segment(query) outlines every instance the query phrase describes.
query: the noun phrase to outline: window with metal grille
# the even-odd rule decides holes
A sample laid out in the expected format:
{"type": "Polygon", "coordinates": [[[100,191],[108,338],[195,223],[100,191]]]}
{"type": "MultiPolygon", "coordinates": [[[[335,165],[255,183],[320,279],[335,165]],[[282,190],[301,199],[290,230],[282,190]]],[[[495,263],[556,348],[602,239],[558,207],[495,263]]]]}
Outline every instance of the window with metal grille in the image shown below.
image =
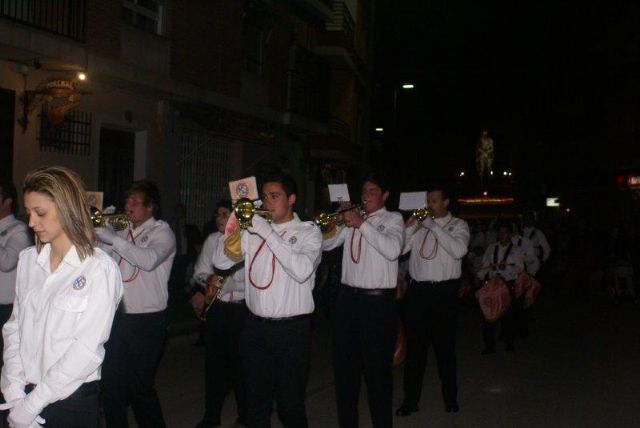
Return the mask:
{"type": "Polygon", "coordinates": [[[87,156],[91,154],[91,125],[92,117],[91,113],[77,110],[71,110],[66,113],[63,121],[59,124],[54,125],[50,123],[49,118],[47,114],[48,106],[44,105],[39,116],[40,118],[40,127],[38,139],[41,151],[45,151],[58,152],[66,154],[82,155],[87,156]]]}
{"type": "Polygon", "coordinates": [[[163,19],[164,21],[165,0],[123,0],[122,17],[124,21],[138,28],[157,34],[163,34],[164,30],[163,19]]]}
{"type": "Polygon", "coordinates": [[[229,198],[228,185],[230,178],[229,166],[230,158],[230,143],[205,131],[190,129],[186,127],[176,126],[173,130],[173,139],[178,145],[180,156],[178,160],[180,166],[179,170],[180,177],[179,196],[180,200],[187,208],[187,221],[201,227],[212,218],[215,205],[221,198],[229,198]]]}

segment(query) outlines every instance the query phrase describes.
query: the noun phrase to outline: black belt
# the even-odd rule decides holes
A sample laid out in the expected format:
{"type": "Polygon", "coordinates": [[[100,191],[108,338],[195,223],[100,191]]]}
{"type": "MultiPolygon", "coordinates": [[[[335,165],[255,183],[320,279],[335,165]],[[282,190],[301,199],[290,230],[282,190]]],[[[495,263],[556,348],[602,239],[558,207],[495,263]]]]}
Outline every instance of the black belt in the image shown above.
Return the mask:
{"type": "Polygon", "coordinates": [[[409,280],[411,284],[422,285],[432,286],[433,285],[443,285],[459,281],[459,278],[455,278],[457,279],[452,279],[440,281],[417,281],[413,279],[409,280]]]}
{"type": "Polygon", "coordinates": [[[352,294],[361,295],[374,296],[378,296],[395,294],[396,291],[395,288],[371,288],[373,289],[354,287],[343,284],[343,290],[352,294]]]}
{"type": "MultiPolygon", "coordinates": [[[[93,381],[91,382],[83,383],[80,387],[73,392],[67,399],[79,399],[87,397],[93,395],[97,395],[99,392],[99,381],[93,381]]],[[[25,387],[25,391],[28,395],[37,385],[33,384],[27,384],[25,387]]]]}
{"type": "Polygon", "coordinates": [[[217,300],[216,303],[224,304],[243,305],[245,304],[245,300],[243,299],[239,299],[241,300],[227,301],[217,300]]]}
{"type": "Polygon", "coordinates": [[[249,317],[257,321],[268,323],[288,322],[307,319],[311,317],[311,314],[303,314],[287,317],[282,317],[276,318],[259,316],[249,311],[249,317]]]}

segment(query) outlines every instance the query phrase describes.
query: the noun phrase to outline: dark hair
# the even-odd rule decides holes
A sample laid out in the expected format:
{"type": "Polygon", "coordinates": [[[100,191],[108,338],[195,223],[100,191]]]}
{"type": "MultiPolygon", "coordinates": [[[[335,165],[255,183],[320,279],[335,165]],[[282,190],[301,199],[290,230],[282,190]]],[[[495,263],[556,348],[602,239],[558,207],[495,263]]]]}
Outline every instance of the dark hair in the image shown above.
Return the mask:
{"type": "Polygon", "coordinates": [[[149,180],[140,180],[135,182],[134,182],[126,193],[126,198],[134,194],[139,193],[143,196],[143,204],[146,206],[152,206],[152,214],[155,219],[161,218],[161,202],[159,189],[155,183],[149,180]]]}
{"type": "Polygon", "coordinates": [[[495,224],[495,230],[498,231],[502,228],[504,228],[508,229],[511,234],[512,230],[511,222],[507,220],[503,219],[500,220],[498,220],[495,224]]]}
{"type": "Polygon", "coordinates": [[[4,201],[6,199],[12,199],[11,208],[11,212],[15,215],[18,211],[18,202],[17,191],[15,185],[11,182],[3,180],[0,180],[0,200],[4,201]]]}
{"type": "Polygon", "coordinates": [[[218,201],[215,207],[215,211],[217,214],[218,209],[221,208],[226,208],[230,211],[232,211],[232,204],[230,200],[228,199],[223,199],[218,201]]]}
{"type": "Polygon", "coordinates": [[[371,171],[366,173],[361,182],[363,184],[366,182],[370,182],[376,184],[384,192],[390,191],[390,182],[389,178],[387,174],[383,172],[375,172],[371,171]]]}
{"type": "Polygon", "coordinates": [[[449,189],[447,187],[440,183],[435,183],[428,187],[428,192],[440,192],[442,195],[444,200],[448,199],[451,200],[451,193],[449,189]]]}
{"type": "Polygon", "coordinates": [[[293,194],[297,195],[298,191],[296,183],[292,176],[286,173],[279,171],[276,171],[266,174],[263,180],[263,184],[270,182],[274,182],[282,184],[283,189],[288,197],[293,194]]]}

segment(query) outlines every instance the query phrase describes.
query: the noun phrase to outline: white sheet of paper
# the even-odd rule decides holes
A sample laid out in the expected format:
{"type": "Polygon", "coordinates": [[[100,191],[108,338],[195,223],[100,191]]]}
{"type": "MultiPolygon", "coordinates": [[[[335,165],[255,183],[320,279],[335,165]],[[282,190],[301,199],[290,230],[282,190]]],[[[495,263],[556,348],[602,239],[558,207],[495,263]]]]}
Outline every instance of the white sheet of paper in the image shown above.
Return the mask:
{"type": "Polygon", "coordinates": [[[229,182],[229,188],[232,201],[235,201],[241,198],[247,198],[253,200],[259,199],[259,196],[255,176],[250,176],[252,177],[247,177],[237,180],[229,182]]]}
{"type": "Polygon", "coordinates": [[[347,184],[328,184],[330,200],[332,202],[346,202],[350,201],[350,198],[347,184]]]}
{"type": "Polygon", "coordinates": [[[399,209],[405,211],[409,211],[424,207],[426,206],[427,192],[425,191],[421,192],[404,192],[400,194],[399,209]]]}

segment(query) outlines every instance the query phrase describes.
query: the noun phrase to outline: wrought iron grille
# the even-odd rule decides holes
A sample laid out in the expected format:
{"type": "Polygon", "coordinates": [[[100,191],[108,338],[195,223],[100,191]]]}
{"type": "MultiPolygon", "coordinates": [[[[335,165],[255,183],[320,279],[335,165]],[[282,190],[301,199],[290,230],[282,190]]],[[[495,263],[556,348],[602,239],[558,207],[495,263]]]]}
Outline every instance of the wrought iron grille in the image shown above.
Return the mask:
{"type": "Polygon", "coordinates": [[[84,42],[86,38],[86,17],[87,13],[86,0],[0,0],[0,17],[11,20],[36,28],[73,39],[74,40],[84,42]]]}
{"type": "Polygon", "coordinates": [[[55,126],[50,124],[47,113],[48,106],[45,104],[42,109],[40,115],[40,129],[38,138],[41,151],[60,152],[60,153],[87,156],[91,154],[91,129],[92,117],[91,113],[77,110],[72,110],[66,113],[64,121],[60,124],[55,126]]]}

